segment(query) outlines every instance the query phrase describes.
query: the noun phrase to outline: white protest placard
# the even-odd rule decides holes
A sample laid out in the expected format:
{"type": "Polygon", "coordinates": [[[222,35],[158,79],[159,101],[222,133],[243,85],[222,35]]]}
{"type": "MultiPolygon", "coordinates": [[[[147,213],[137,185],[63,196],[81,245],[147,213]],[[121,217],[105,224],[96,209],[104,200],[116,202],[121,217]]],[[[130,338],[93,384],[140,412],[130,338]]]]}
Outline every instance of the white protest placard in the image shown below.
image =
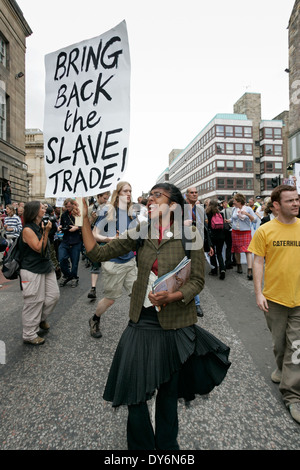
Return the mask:
{"type": "Polygon", "coordinates": [[[56,207],[62,207],[64,206],[64,202],[66,198],[62,197],[60,197],[56,199],[56,207]]]}
{"type": "Polygon", "coordinates": [[[294,168],[294,174],[296,177],[296,185],[298,193],[299,195],[300,193],[300,163],[295,163],[294,168]]]}
{"type": "Polygon", "coordinates": [[[114,28],[99,36],[64,48],[45,56],[46,80],[46,90],[44,124],[44,148],[47,183],[45,197],[81,197],[93,195],[114,187],[121,178],[126,168],[128,156],[130,110],[130,57],[126,22],[124,21],[114,28]]]}

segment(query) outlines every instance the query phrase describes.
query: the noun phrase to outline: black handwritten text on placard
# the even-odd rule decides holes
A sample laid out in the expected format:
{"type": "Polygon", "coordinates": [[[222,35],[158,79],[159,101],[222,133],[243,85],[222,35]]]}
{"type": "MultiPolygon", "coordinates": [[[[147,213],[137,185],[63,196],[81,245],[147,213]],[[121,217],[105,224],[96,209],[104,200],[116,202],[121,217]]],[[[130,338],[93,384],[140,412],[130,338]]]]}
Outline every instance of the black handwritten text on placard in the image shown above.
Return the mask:
{"type": "Polygon", "coordinates": [[[110,113],[110,106],[116,106],[117,99],[115,94],[119,92],[119,68],[120,60],[124,52],[121,35],[114,35],[105,40],[101,38],[96,38],[93,44],[82,43],[60,51],[56,54],[54,67],[52,71],[50,87],[52,87],[51,104],[51,112],[53,116],[59,116],[59,125],[51,127],[56,130],[48,134],[45,143],[45,163],[48,168],[47,176],[53,195],[84,193],[88,194],[91,190],[95,193],[110,186],[117,173],[122,173],[125,169],[128,150],[124,143],[123,128],[123,121],[119,122],[118,115],[114,108],[108,125],[107,117],[110,113]]]}

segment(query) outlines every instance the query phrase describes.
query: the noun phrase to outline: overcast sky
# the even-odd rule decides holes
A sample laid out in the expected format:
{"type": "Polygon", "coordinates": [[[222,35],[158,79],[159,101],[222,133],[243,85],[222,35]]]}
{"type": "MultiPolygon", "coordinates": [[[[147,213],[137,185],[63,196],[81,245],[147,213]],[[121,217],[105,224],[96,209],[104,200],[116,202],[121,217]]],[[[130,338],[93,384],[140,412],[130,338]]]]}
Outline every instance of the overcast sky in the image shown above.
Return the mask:
{"type": "Polygon", "coordinates": [[[288,66],[288,23],[295,0],[216,0],[209,2],[201,0],[113,0],[107,2],[96,0],[52,0],[48,2],[37,0],[16,0],[33,32],[27,40],[26,67],[26,127],[43,129],[45,88],[44,55],[70,45],[100,35],[125,20],[127,25],[131,60],[131,113],[129,157],[125,179],[132,184],[135,199],[144,191],[148,191],[155,183],[157,177],[168,165],[168,156],[173,148],[185,148],[190,142],[217,113],[232,113],[234,103],[246,92],[262,93],[262,119],[271,119],[289,107],[289,95],[288,74],[284,71],[288,66]]]}

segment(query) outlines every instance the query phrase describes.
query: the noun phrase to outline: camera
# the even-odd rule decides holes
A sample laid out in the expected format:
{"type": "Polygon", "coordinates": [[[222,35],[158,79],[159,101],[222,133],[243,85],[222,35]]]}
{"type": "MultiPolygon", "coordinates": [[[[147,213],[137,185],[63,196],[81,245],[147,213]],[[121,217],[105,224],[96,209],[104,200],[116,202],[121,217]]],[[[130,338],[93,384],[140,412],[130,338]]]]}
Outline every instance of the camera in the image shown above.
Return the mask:
{"type": "Polygon", "coordinates": [[[50,216],[47,214],[46,213],[42,219],[42,221],[44,225],[45,227],[50,219],[50,216]]]}
{"type": "Polygon", "coordinates": [[[69,225],[65,225],[67,226],[63,226],[61,229],[62,232],[65,232],[69,230],[71,226],[69,225]]]}

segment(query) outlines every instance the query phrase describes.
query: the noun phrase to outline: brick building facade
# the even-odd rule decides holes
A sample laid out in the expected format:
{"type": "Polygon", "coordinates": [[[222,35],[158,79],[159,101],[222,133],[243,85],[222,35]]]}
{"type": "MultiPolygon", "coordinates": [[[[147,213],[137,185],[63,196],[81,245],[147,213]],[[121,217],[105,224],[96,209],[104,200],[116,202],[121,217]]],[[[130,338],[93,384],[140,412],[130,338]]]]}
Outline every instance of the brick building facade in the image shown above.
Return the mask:
{"type": "MultiPolygon", "coordinates": [[[[278,176],[282,179],[285,174],[284,162],[286,131],[283,119],[261,120],[261,95],[257,93],[246,93],[233,105],[233,114],[217,114],[179,155],[174,159],[169,159],[168,177],[170,182],[176,185],[184,192],[191,186],[196,186],[200,199],[208,198],[229,199],[234,192],[242,192],[248,198],[255,195],[268,196],[272,190],[272,178],[278,176]]],[[[286,114],[282,113],[281,117],[287,119],[286,114]]],[[[160,177],[166,178],[166,171],[160,177]]]]}

